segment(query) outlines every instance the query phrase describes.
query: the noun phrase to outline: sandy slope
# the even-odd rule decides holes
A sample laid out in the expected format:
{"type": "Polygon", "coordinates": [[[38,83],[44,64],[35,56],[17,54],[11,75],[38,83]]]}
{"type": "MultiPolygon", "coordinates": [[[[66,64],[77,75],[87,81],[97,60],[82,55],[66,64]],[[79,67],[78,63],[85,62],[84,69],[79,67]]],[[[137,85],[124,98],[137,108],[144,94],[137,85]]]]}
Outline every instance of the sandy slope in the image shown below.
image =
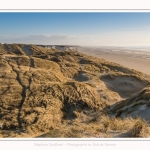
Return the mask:
{"type": "Polygon", "coordinates": [[[118,76],[113,79],[107,78],[101,79],[104,81],[108,88],[112,90],[112,91],[116,91],[122,98],[126,98],[130,96],[134,93],[135,93],[144,88],[146,85],[145,83],[140,81],[133,77],[122,76],[118,76]]]}

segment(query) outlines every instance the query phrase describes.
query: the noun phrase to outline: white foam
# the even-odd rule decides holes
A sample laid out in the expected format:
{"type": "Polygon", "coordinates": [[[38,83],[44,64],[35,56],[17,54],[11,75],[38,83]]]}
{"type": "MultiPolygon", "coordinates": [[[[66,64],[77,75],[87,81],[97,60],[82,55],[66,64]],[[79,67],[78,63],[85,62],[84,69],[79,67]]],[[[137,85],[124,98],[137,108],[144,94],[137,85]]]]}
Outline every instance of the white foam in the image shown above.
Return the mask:
{"type": "Polygon", "coordinates": [[[120,51],[118,50],[111,50],[114,51],[120,51]]]}
{"type": "Polygon", "coordinates": [[[143,52],[133,52],[136,54],[143,54],[143,52]]]}
{"type": "Polygon", "coordinates": [[[130,51],[124,51],[127,53],[133,53],[130,51]]]}

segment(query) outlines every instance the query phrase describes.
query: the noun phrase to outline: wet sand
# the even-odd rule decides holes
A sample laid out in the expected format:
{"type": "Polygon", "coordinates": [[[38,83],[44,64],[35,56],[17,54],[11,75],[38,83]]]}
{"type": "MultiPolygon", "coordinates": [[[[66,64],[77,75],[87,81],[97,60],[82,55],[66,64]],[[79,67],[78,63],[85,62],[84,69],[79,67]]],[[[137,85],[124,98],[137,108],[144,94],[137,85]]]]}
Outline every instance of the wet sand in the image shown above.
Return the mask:
{"type": "Polygon", "coordinates": [[[142,50],[137,50],[116,48],[95,48],[97,49],[91,48],[83,48],[78,50],[80,51],[80,52],[97,57],[113,62],[114,62],[127,67],[133,69],[134,69],[143,73],[150,75],[150,51],[142,50]]]}

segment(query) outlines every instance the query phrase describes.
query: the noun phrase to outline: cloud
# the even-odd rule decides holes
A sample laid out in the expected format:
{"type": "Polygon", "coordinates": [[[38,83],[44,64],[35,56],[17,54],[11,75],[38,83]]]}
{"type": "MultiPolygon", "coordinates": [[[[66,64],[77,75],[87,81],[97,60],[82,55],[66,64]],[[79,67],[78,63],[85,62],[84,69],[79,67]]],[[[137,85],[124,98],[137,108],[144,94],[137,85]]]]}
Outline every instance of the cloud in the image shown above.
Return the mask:
{"type": "Polygon", "coordinates": [[[58,40],[71,39],[76,39],[77,37],[70,35],[63,35],[59,34],[49,35],[42,34],[44,35],[30,35],[26,38],[35,39],[43,39],[41,38],[48,39],[53,39],[51,40],[55,39],[58,40]]]}
{"type": "Polygon", "coordinates": [[[100,33],[95,35],[95,34],[74,35],[56,34],[45,34],[29,35],[25,36],[15,35],[10,35],[4,36],[0,35],[0,42],[5,43],[17,43],[32,44],[36,44],[55,45],[70,45],[97,46],[150,46],[150,27],[144,27],[142,28],[137,28],[133,30],[128,30],[108,31],[100,33]]]}
{"type": "Polygon", "coordinates": [[[58,34],[50,35],[43,34],[39,35],[35,35],[21,36],[16,35],[18,36],[11,35],[7,36],[0,36],[0,41],[3,43],[22,43],[31,44],[29,43],[36,44],[60,44],[58,43],[62,44],[65,43],[69,42],[68,43],[72,40],[77,40],[78,38],[77,36],[71,35],[66,35],[58,34]]]}

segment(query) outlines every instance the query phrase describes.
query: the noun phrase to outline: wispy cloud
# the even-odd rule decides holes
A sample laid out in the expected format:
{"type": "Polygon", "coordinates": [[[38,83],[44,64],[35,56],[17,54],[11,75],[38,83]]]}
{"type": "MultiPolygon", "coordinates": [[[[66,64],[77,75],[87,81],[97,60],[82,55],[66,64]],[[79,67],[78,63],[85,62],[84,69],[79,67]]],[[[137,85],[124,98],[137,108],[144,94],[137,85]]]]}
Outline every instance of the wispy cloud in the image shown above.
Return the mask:
{"type": "Polygon", "coordinates": [[[3,43],[16,43],[35,44],[40,44],[59,45],[75,45],[94,46],[150,46],[150,27],[148,26],[146,27],[140,28],[136,28],[133,30],[109,31],[104,33],[94,34],[75,35],[59,34],[43,34],[31,35],[23,36],[15,34],[15,35],[0,36],[0,42],[3,43]]]}
{"type": "Polygon", "coordinates": [[[36,39],[42,39],[42,38],[47,39],[51,39],[54,40],[52,39],[58,40],[71,39],[77,39],[77,37],[72,35],[68,35],[58,34],[49,35],[43,34],[41,35],[30,35],[27,37],[25,38],[36,39]]]}
{"type": "Polygon", "coordinates": [[[40,35],[35,35],[21,36],[17,35],[13,36],[15,35],[0,36],[0,42],[5,43],[26,43],[41,44],[57,44],[65,42],[66,44],[66,42],[70,42],[70,40],[74,40],[78,39],[78,37],[73,35],[69,35],[55,34],[51,35],[47,34],[38,34],[40,35]]]}

